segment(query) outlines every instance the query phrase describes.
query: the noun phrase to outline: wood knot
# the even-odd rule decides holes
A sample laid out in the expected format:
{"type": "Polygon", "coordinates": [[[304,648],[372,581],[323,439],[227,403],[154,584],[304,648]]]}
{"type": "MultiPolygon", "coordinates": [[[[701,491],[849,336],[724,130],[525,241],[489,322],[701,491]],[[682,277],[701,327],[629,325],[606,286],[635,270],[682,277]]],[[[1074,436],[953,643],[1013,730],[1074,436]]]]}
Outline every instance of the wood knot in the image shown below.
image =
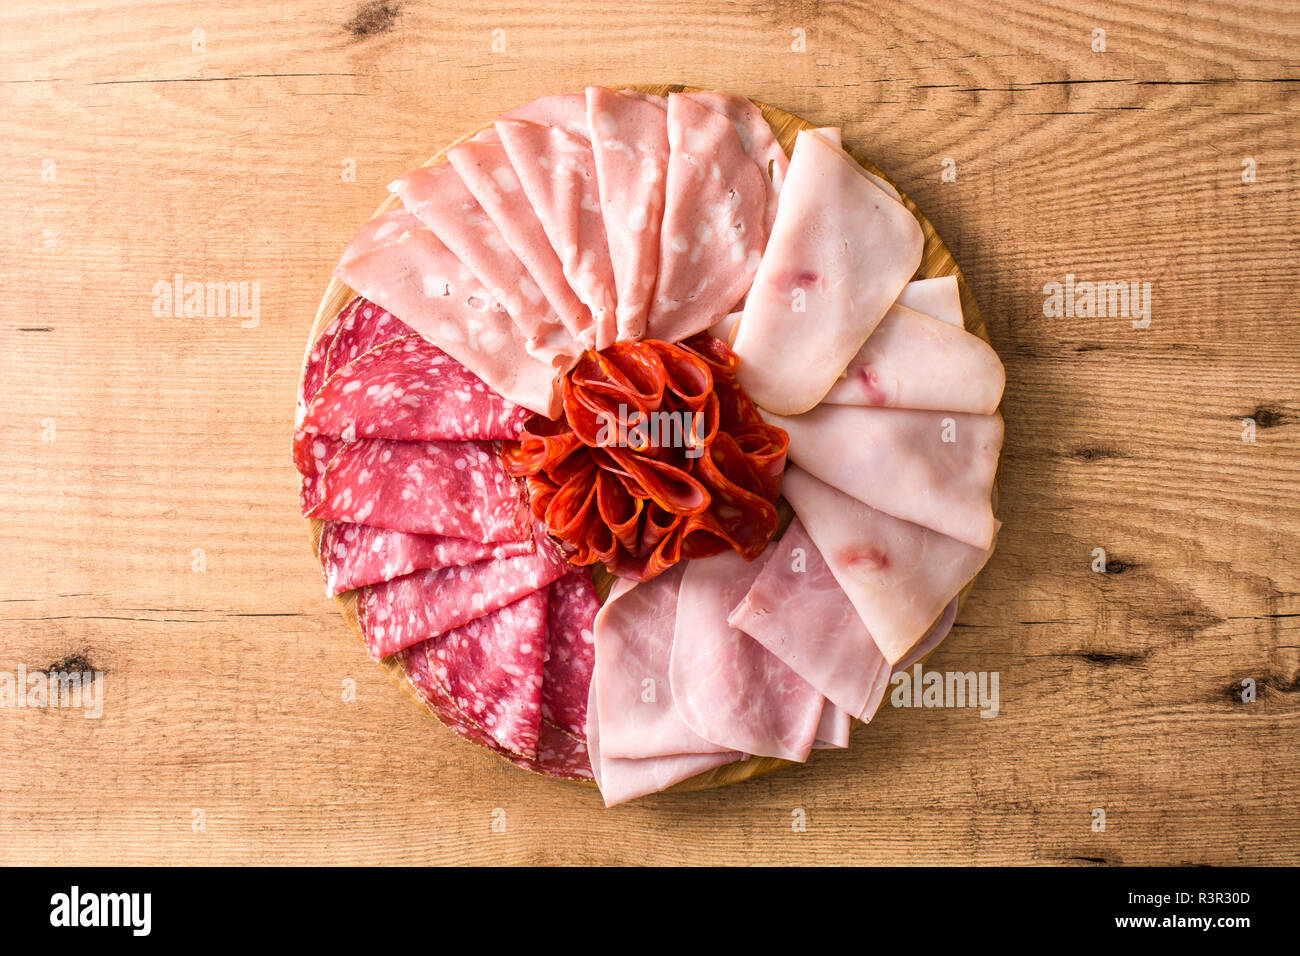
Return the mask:
{"type": "Polygon", "coordinates": [[[360,40],[379,35],[389,31],[395,26],[400,10],[400,3],[389,0],[370,0],[358,8],[352,19],[344,25],[344,29],[356,40],[360,40]]]}

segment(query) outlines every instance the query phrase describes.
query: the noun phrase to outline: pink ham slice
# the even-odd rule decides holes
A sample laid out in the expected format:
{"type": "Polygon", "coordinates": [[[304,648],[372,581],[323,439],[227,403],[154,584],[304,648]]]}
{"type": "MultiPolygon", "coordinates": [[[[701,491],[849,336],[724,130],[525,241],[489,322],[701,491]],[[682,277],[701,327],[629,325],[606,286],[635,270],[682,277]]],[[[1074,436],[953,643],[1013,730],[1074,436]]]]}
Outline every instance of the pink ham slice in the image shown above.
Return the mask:
{"type": "Polygon", "coordinates": [[[432,675],[445,687],[461,712],[483,728],[503,748],[526,757],[536,757],[541,730],[542,672],[546,643],[548,590],[543,588],[444,634],[428,645],[428,661],[432,675]]]}
{"type": "Polygon", "coordinates": [[[916,280],[905,286],[897,301],[898,304],[930,316],[960,328],[964,327],[959,288],[956,276],[945,276],[926,279],[916,280]]]}
{"type": "Polygon", "coordinates": [[[823,403],[991,414],[998,408],[1005,383],[1005,371],[995,351],[986,342],[963,329],[895,303],[825,397],[823,403]]]}
{"type": "Polygon", "coordinates": [[[562,265],[566,281],[590,311],[594,325],[594,347],[599,350],[613,344],[617,337],[615,283],[598,190],[595,160],[590,142],[557,127],[517,120],[498,120],[494,126],[528,199],[562,265]]]}
{"type": "Polygon", "coordinates": [[[539,535],[536,552],[524,556],[486,561],[462,567],[423,571],[364,589],[358,602],[358,612],[370,657],[377,660],[420,642],[440,636],[547,586],[566,572],[568,566],[550,541],[539,535]]]}
{"type": "Polygon", "coordinates": [[[860,167],[841,149],[808,132],[799,133],[772,235],[746,301],[733,348],[739,357],[738,380],[758,405],[781,414],[803,413],[821,401],[884,316],[919,265],[924,241],[920,226],[908,210],[864,176],[860,167]]]}
{"type": "Polygon", "coordinates": [[[611,807],[639,797],[664,790],[677,783],[715,768],[741,759],[743,755],[735,752],[672,755],[640,759],[611,758],[602,755],[598,714],[599,708],[596,684],[593,680],[590,690],[586,738],[587,750],[592,771],[606,807],[611,807]]]}
{"type": "Polygon", "coordinates": [[[930,631],[907,655],[904,659],[893,666],[893,673],[897,673],[924,659],[940,645],[950,632],[954,623],[960,599],[954,597],[930,631]]]}
{"type": "Polygon", "coordinates": [[[744,597],[759,570],[759,562],[749,562],[732,550],[688,562],[679,592],[670,668],[671,693],[679,715],[697,735],[726,749],[801,762],[806,760],[816,737],[824,700],[823,695],[753,638],[727,624],[728,613],[744,597]]]}
{"type": "Polygon", "coordinates": [[[770,234],[775,218],[780,190],[789,166],[788,158],[758,106],[745,97],[719,91],[696,91],[682,94],[698,103],[726,117],[736,130],[743,148],[759,168],[764,181],[766,198],[765,233],[770,234]]]}
{"type": "Polygon", "coordinates": [[[669,156],[666,180],[665,210],[660,239],[659,275],[648,323],[648,337],[674,342],[708,328],[733,309],[751,286],[767,236],[765,228],[766,187],[756,164],[746,155],[738,135],[727,118],[678,93],[669,96],[668,119],[669,156]]]}
{"type": "Polygon", "coordinates": [[[849,746],[851,716],[829,701],[825,699],[820,716],[816,734],[816,739],[813,745],[814,749],[843,749],[849,746]]]}
{"type": "Polygon", "coordinates": [[[370,526],[329,521],[324,523],[320,545],[320,551],[328,595],[332,595],[391,580],[421,570],[463,566],[486,560],[518,556],[535,551],[535,543],[531,540],[486,543],[451,537],[405,533],[370,526]]]}
{"type": "Polygon", "coordinates": [[[374,526],[391,530],[458,537],[485,542],[519,540],[528,534],[528,509],[520,485],[505,472],[495,448],[488,442],[417,442],[364,439],[340,446],[327,465],[320,483],[322,500],[305,516],[374,526]]]}
{"type": "Polygon", "coordinates": [[[367,298],[379,304],[461,363],[498,394],[537,413],[553,418],[560,408],[556,376],[551,368],[528,353],[510,317],[464,265],[418,219],[403,211],[376,217],[396,227],[396,232],[364,229],[336,270],[336,276],[367,298]]]}
{"type": "Polygon", "coordinates": [[[798,467],[790,467],[784,475],[782,490],[883,655],[893,664],[902,660],[926,635],[954,595],[981,570],[992,549],[980,549],[880,512],[821,482],[798,467]]]}
{"type": "Polygon", "coordinates": [[[506,243],[529,272],[573,339],[585,348],[594,343],[594,329],[592,316],[565,278],[562,265],[525,193],[503,145],[492,129],[474,139],[449,150],[447,158],[473,196],[497,227],[506,243]]]}
{"type": "Polygon", "coordinates": [[[891,669],[799,519],[793,520],[779,541],[770,547],[749,590],[735,606],[728,619],[731,626],[745,632],[827,698],[833,706],[861,719],[870,719],[886,692],[891,669]]]}
{"type": "Polygon", "coordinates": [[[619,340],[637,340],[644,337],[659,264],[660,229],[664,211],[666,174],[669,151],[666,110],[648,101],[600,87],[588,87],[586,98],[601,206],[617,295],[617,336],[619,340]]]}
{"type": "Polygon", "coordinates": [[[600,608],[600,601],[588,572],[584,569],[571,571],[550,585],[542,705],[542,716],[567,732],[580,737],[585,733],[588,693],[594,667],[594,637],[595,617],[600,608]]]}
{"type": "Polygon", "coordinates": [[[684,722],[675,705],[669,674],[678,592],[684,567],[680,564],[642,585],[619,578],[596,619],[594,682],[598,685],[599,715],[603,752],[611,758],[646,758],[691,753],[715,753],[730,749],[701,738],[684,722]]]}
{"type": "Polygon", "coordinates": [[[876,509],[933,530],[983,550],[991,546],[996,527],[992,506],[993,485],[1004,432],[1001,416],[823,404],[800,416],[764,415],[765,420],[784,429],[789,436],[788,458],[808,473],[876,509]]]}
{"type": "Polygon", "coordinates": [[[506,243],[499,230],[468,189],[450,163],[413,169],[390,184],[388,188],[400,197],[408,211],[415,215],[461,260],[506,310],[522,335],[525,348],[538,359],[562,371],[572,366],[582,349],[570,335],[538,285],[506,243]]]}

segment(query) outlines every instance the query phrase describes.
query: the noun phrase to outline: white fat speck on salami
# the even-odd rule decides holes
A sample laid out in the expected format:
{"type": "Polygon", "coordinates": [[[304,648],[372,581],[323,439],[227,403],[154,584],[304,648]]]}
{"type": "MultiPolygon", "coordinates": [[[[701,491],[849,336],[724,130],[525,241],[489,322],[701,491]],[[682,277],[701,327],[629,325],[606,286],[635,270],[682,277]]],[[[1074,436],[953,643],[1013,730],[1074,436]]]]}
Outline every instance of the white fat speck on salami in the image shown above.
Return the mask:
{"type": "Polygon", "coordinates": [[[574,570],[551,584],[548,604],[547,651],[543,673],[542,716],[562,729],[579,737],[585,736],[587,701],[594,663],[594,625],[600,602],[590,576],[585,570],[574,570]]]}
{"type": "Polygon", "coordinates": [[[522,486],[505,472],[495,447],[490,442],[417,442],[364,439],[343,445],[327,466],[321,481],[320,501],[306,516],[422,534],[437,534],[489,542],[519,540],[527,534],[529,520],[522,486]]]}
{"type": "Polygon", "coordinates": [[[432,674],[447,690],[460,709],[508,751],[535,758],[540,735],[543,661],[546,641],[548,591],[545,587],[442,635],[428,645],[428,662],[432,674]]]}
{"type": "Polygon", "coordinates": [[[416,572],[363,590],[358,601],[358,611],[370,656],[376,660],[422,641],[435,638],[516,601],[561,577],[569,568],[557,548],[538,531],[535,552],[522,556],[484,561],[460,567],[416,572]]]}
{"type": "Polygon", "coordinates": [[[363,525],[326,521],[321,536],[320,555],[328,594],[332,595],[391,580],[417,571],[462,566],[486,560],[514,557],[532,553],[536,546],[532,539],[487,543],[439,535],[414,534],[363,525]]]}

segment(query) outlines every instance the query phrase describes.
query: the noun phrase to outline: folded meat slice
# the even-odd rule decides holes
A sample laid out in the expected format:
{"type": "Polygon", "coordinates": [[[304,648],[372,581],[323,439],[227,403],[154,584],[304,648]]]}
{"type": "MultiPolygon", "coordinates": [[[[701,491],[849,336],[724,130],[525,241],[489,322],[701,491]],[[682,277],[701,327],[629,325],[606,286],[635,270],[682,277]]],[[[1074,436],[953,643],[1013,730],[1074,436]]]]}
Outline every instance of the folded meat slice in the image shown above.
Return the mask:
{"type": "Polygon", "coordinates": [[[783,492],[872,637],[891,665],[901,661],[923,640],[950,601],[977,574],[989,558],[992,549],[980,549],[874,509],[820,481],[796,466],[784,473],[783,492]]]}
{"type": "Polygon", "coordinates": [[[569,333],[543,293],[450,163],[410,170],[387,187],[400,197],[407,209],[425,224],[492,294],[510,316],[521,333],[526,349],[540,360],[565,372],[583,350],[569,333]]]}
{"type": "Polygon", "coordinates": [[[955,275],[916,280],[907,284],[898,297],[897,304],[933,317],[960,328],[964,326],[958,281],[955,275]]]}
{"type": "Polygon", "coordinates": [[[590,139],[586,97],[584,93],[565,93],[542,97],[511,109],[500,118],[508,120],[520,120],[558,128],[582,139],[590,139]]]}
{"type": "Polygon", "coordinates": [[[878,510],[944,534],[983,550],[991,546],[996,526],[991,503],[996,468],[1004,434],[1001,416],[823,404],[800,416],[780,416],[764,413],[764,419],[788,432],[790,459],[810,474],[878,510]]]}
{"type": "Polygon", "coordinates": [[[598,685],[599,716],[603,751],[607,757],[630,758],[659,757],[687,753],[715,753],[729,749],[699,737],[682,719],[675,706],[669,674],[678,593],[684,568],[681,563],[648,582],[639,585],[620,577],[596,618],[594,682],[598,685]]]}
{"type": "Polygon", "coordinates": [[[816,739],[813,745],[814,749],[842,749],[847,748],[849,741],[851,716],[828,700],[824,699],[816,734],[816,739]]]}
{"type": "Polygon", "coordinates": [[[571,336],[585,348],[595,341],[591,314],[565,279],[563,267],[526,195],[504,147],[493,128],[447,151],[447,158],[473,196],[497,227],[506,243],[526,268],[571,336]]]}
{"type": "Polygon", "coordinates": [[[673,698],[683,720],[700,736],[727,749],[801,762],[806,760],[815,739],[823,707],[823,695],[756,640],[728,624],[728,614],[745,595],[760,569],[758,561],[750,562],[731,550],[688,562],[680,588],[669,672],[673,698]]]}
{"type": "Polygon", "coordinates": [[[727,117],[736,130],[745,151],[757,165],[764,180],[766,197],[765,232],[770,235],[775,218],[780,190],[789,165],[788,158],[758,106],[746,97],[714,90],[683,93],[683,95],[708,108],[727,117]]]}
{"type": "Polygon", "coordinates": [[[666,180],[665,210],[660,239],[659,274],[648,324],[648,337],[673,342],[704,330],[733,309],[751,285],[767,236],[765,229],[766,187],[757,165],[748,157],[735,130],[726,117],[682,95],[669,96],[668,119],[669,155],[666,180]]]}
{"type": "Polygon", "coordinates": [[[586,747],[592,772],[607,808],[646,795],[664,790],[681,781],[742,758],[742,754],[734,752],[683,754],[637,759],[612,758],[602,755],[599,729],[597,684],[592,680],[587,710],[586,747]]]}
{"type": "Polygon", "coordinates": [[[954,597],[928,633],[902,660],[893,666],[893,674],[906,669],[926,657],[940,645],[950,632],[954,623],[959,603],[958,597],[954,597]]]}
{"type": "Polygon", "coordinates": [[[613,344],[617,336],[615,283],[597,184],[596,163],[590,142],[556,127],[519,120],[498,120],[494,126],[528,199],[560,261],[568,284],[591,312],[595,335],[591,346],[599,350],[613,344]]]}
{"type": "Polygon", "coordinates": [[[551,367],[529,354],[512,320],[463,263],[415,217],[403,211],[380,215],[381,226],[367,233],[374,238],[362,252],[355,241],[334,273],[351,288],[388,311],[466,367],[493,390],[509,400],[548,417],[555,417],[559,410],[558,377],[551,367]]]}
{"type": "Polygon", "coordinates": [[[796,518],[763,558],[763,564],[744,597],[733,608],[728,619],[731,626],[745,632],[805,680],[836,707],[853,716],[869,719],[887,690],[890,667],[800,520],[796,518]]]}
{"type": "Polygon", "coordinates": [[[588,689],[592,681],[594,658],[594,622],[601,603],[587,569],[574,569],[550,584],[542,706],[542,716],[570,734],[582,736],[585,730],[588,689]]]}
{"type": "Polygon", "coordinates": [[[750,289],[733,348],[740,358],[739,382],[760,406],[784,415],[806,412],[824,397],[886,313],[919,265],[924,241],[920,226],[909,211],[864,176],[860,168],[844,151],[805,131],[798,136],[771,238],[750,289]]]}
{"type": "Polygon", "coordinates": [[[659,266],[660,229],[664,211],[666,172],[669,152],[666,109],[642,99],[600,87],[588,87],[586,96],[592,148],[595,158],[599,195],[617,294],[617,334],[619,340],[638,340],[644,335],[659,266]]]}
{"type": "Polygon", "coordinates": [[[991,414],[997,409],[1005,383],[1005,371],[995,351],[988,343],[959,327],[895,303],[825,397],[823,403],[991,414]]]}

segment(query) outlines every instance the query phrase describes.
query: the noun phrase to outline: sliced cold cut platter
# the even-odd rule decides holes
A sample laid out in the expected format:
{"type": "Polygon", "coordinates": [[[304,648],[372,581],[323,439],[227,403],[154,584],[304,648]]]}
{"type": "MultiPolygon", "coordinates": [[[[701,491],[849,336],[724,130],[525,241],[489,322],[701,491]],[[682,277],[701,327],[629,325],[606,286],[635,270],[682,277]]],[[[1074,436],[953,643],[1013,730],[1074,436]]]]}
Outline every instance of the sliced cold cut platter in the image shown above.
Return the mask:
{"type": "Polygon", "coordinates": [[[1003,373],[964,278],[927,219],[874,167],[827,129],[732,94],[660,85],[549,96],[514,109],[393,182],[390,197],[346,249],[312,326],[295,424],[294,459],[302,476],[302,504],[328,587],[373,657],[448,728],[525,769],[563,779],[596,782],[609,806],[669,787],[691,789],[738,781],[849,743],[849,727],[875,715],[891,677],[942,642],[995,542],[1003,373]]]}

